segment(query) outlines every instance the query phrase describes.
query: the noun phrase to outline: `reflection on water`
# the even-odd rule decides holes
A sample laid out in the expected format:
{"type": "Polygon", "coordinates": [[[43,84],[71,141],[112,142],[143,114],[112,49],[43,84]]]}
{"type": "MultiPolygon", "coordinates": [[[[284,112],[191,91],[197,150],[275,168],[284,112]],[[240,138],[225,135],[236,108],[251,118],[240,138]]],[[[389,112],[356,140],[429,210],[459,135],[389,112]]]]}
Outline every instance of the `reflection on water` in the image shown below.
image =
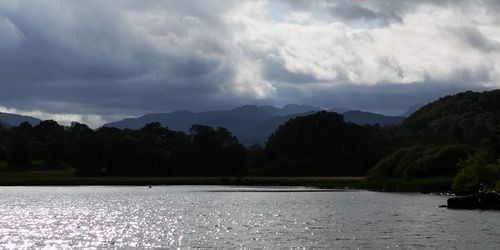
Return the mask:
{"type": "Polygon", "coordinates": [[[295,247],[318,248],[375,248],[420,248],[498,249],[500,245],[500,213],[492,211],[471,211],[449,210],[436,207],[446,203],[446,197],[431,195],[383,193],[362,191],[344,192],[296,192],[301,190],[292,187],[293,192],[280,192],[288,189],[269,189],[275,192],[248,192],[253,191],[266,191],[267,189],[195,186],[156,186],[152,188],[144,187],[0,187],[0,248],[24,249],[39,248],[174,248],[179,247],[208,248],[286,248],[295,247]]]}

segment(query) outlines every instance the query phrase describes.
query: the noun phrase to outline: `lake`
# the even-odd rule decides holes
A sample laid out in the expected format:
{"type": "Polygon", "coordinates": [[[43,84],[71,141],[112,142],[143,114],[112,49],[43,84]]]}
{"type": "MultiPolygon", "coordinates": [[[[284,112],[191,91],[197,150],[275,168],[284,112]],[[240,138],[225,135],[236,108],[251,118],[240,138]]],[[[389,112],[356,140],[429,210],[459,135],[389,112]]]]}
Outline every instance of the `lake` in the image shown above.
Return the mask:
{"type": "Polygon", "coordinates": [[[439,195],[358,191],[306,192],[315,190],[292,187],[269,188],[214,186],[156,186],[150,187],[108,186],[84,186],[80,187],[0,187],[0,249],[10,249],[55,248],[59,249],[92,248],[257,248],[294,248],[367,249],[398,248],[403,249],[426,248],[455,249],[500,249],[500,213],[495,211],[448,210],[436,207],[445,203],[448,197],[439,195]]]}

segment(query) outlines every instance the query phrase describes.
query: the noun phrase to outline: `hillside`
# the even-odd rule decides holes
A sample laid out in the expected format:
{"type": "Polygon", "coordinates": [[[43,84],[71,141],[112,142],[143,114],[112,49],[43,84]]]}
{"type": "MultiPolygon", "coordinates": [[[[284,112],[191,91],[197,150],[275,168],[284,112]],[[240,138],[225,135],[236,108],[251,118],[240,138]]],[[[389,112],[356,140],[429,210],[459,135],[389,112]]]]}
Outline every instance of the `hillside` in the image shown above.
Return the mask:
{"type": "Polygon", "coordinates": [[[500,127],[500,90],[477,92],[469,91],[443,97],[424,106],[414,113],[403,122],[400,130],[400,134],[405,135],[410,135],[412,141],[428,144],[459,143],[473,144],[476,145],[495,131],[500,127]]]}
{"type": "Polygon", "coordinates": [[[500,176],[500,168],[497,164],[500,159],[500,140],[498,136],[500,129],[500,90],[477,92],[469,91],[443,97],[424,106],[414,113],[393,131],[393,153],[388,155],[383,159],[368,173],[371,178],[398,177],[421,177],[443,175],[454,176],[458,174],[463,177],[455,184],[456,190],[468,185],[475,185],[472,189],[477,190],[477,186],[482,182],[487,183],[484,178],[491,178],[490,185],[500,176]]]}
{"type": "Polygon", "coordinates": [[[350,122],[360,125],[371,125],[378,124],[382,126],[398,125],[406,118],[398,116],[389,116],[356,110],[351,111],[343,112],[344,120],[350,122]]]}

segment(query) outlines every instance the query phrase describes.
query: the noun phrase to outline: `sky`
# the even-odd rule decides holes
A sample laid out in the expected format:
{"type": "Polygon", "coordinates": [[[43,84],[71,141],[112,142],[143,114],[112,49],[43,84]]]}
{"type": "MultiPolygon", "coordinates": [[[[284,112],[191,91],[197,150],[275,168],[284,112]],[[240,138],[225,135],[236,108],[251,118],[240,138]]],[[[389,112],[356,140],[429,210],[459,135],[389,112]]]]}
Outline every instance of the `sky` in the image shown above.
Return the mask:
{"type": "Polygon", "coordinates": [[[44,119],[54,119],[64,124],[77,120],[96,128],[106,122],[149,113],[182,110],[200,111],[232,108],[246,104],[283,106],[291,103],[312,105],[324,108],[343,107],[394,115],[401,114],[411,105],[432,101],[440,96],[467,90],[482,90],[498,88],[500,84],[500,1],[425,1],[341,0],[337,1],[307,0],[287,1],[171,0],[78,0],[1,0],[0,5],[0,111],[30,115],[44,119]]]}

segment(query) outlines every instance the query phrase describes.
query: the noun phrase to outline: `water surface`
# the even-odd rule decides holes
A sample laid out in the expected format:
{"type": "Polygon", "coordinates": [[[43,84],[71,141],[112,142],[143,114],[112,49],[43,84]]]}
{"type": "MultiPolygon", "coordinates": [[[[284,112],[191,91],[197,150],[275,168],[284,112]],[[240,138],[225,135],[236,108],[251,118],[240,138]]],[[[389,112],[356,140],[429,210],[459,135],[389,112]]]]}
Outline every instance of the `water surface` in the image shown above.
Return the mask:
{"type": "Polygon", "coordinates": [[[108,186],[104,187],[0,187],[0,248],[24,249],[41,248],[73,249],[78,248],[245,248],[296,248],[364,249],[399,248],[403,249],[424,248],[457,249],[500,249],[500,213],[493,211],[448,210],[437,206],[446,203],[447,196],[415,194],[385,193],[362,191],[301,192],[309,190],[302,188],[250,188],[219,186],[175,186],[131,187],[108,186]]]}

